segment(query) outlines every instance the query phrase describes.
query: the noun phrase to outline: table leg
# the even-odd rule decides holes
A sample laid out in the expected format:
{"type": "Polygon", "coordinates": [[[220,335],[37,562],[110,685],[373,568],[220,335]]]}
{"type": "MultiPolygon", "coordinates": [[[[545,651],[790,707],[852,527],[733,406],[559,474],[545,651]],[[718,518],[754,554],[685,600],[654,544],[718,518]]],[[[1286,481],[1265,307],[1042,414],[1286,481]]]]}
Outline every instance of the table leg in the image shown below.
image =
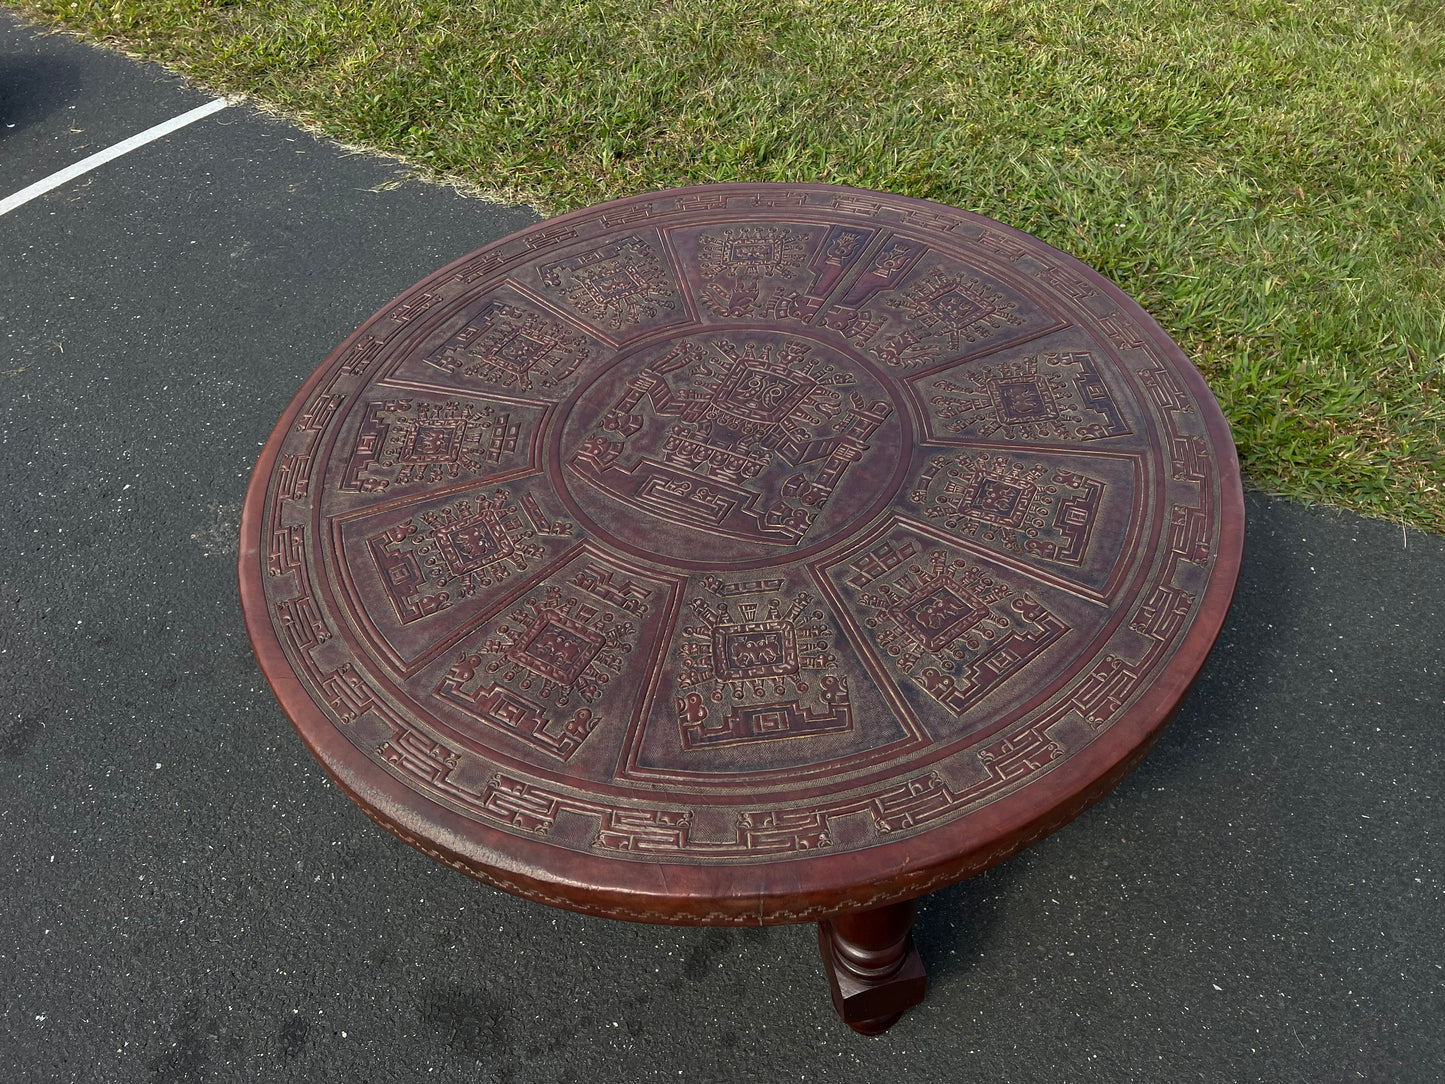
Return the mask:
{"type": "Polygon", "coordinates": [[[834,1007],[845,1023],[863,1035],[879,1035],[893,1025],[906,1009],[923,1001],[927,977],[912,938],[914,900],[873,909],[819,922],[819,944],[828,975],[834,1007]]]}

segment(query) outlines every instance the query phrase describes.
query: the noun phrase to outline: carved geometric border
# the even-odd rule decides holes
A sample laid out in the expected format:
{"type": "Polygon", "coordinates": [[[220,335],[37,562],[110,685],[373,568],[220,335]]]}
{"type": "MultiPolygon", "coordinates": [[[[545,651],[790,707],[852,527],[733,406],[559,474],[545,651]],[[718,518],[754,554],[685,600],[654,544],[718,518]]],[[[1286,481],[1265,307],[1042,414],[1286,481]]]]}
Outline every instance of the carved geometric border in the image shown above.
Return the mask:
{"type": "MultiPolygon", "coordinates": [[[[673,853],[710,852],[721,858],[795,852],[830,845],[828,820],[868,812],[880,832],[906,831],[965,810],[996,788],[1010,789],[1056,764],[1061,747],[1047,730],[1074,719],[1099,732],[1128,703],[1183,630],[1199,603],[1183,567],[1208,563],[1219,528],[1208,440],[1176,423],[1192,407],[1173,374],[1163,364],[1136,372],[1162,417],[1173,480],[1196,487],[1197,501],[1174,501],[1170,507],[1168,545],[1160,575],[1127,617],[1139,649],[1105,657],[1082,676],[1046,716],[978,751],[985,782],[962,784],[951,773],[918,775],[895,787],[828,806],[749,810],[739,817],[737,842],[692,841],[687,809],[628,810],[599,804],[597,844],[600,849],[644,853],[652,858],[673,853]]],[[[389,713],[384,701],[348,663],[330,669],[315,660],[333,636],[315,601],[306,566],[306,523],[284,513],[288,502],[306,501],[317,439],[341,401],[331,391],[341,371],[318,386],[296,428],[311,432],[310,443],[278,457],[265,534],[274,630],[289,658],[343,726],[368,712],[389,713]],[[291,576],[295,592],[278,589],[291,576]]],[[[489,819],[524,834],[545,834],[545,817],[527,825],[526,818],[548,802],[590,816],[586,801],[498,773],[482,791],[464,790],[489,819]]],[[[444,794],[456,759],[441,743],[395,731],[392,754],[377,754],[390,768],[444,794]]],[[[426,294],[400,306],[392,318],[399,326],[427,307],[426,294]]],[[[360,342],[347,354],[347,364],[365,369],[373,339],[360,342]]]]}

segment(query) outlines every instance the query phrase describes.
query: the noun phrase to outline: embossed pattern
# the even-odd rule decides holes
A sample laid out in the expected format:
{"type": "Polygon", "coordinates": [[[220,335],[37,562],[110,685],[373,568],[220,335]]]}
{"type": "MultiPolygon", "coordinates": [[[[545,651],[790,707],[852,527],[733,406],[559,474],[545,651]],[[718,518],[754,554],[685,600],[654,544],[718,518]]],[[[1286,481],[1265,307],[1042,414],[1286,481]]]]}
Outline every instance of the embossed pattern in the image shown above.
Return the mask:
{"type": "Polygon", "coordinates": [[[1052,249],[979,216],[902,198],[816,186],[739,185],[650,195],[580,212],[510,237],[433,275],[364,326],[307,382],[266,447],[247,501],[242,558],[243,605],[261,663],[308,744],[376,820],[437,859],[522,896],[615,917],[694,922],[804,921],[908,898],[989,865],[1069,819],[1127,771],[1171,715],[1217,634],[1238,567],[1241,499],[1229,433],[1198,376],[1148,317],[1108,283],[1052,249]]]}

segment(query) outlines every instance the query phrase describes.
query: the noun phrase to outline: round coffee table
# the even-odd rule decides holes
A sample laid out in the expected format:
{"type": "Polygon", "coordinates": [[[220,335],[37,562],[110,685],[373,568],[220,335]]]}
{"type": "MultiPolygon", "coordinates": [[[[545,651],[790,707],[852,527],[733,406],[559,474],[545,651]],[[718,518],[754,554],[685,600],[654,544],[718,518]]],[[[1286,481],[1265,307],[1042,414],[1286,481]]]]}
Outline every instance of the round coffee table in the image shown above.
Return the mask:
{"type": "Polygon", "coordinates": [[[1137,304],[1075,259],[993,220],[928,202],[831,186],[735,184],[632,197],[544,222],[466,256],[413,287],[347,338],[295,396],[262,453],[244,505],[240,593],[255,653],[282,706],[325,769],[371,818],[407,843],[473,877],[531,900],[614,919],[691,924],[817,923],[835,1006],[854,1029],[876,1034],[922,997],[925,976],[911,937],[913,899],[999,862],[1077,816],[1136,764],[1180,705],[1221,628],[1241,563],[1242,493],[1230,431],[1198,372],[1137,304]]]}

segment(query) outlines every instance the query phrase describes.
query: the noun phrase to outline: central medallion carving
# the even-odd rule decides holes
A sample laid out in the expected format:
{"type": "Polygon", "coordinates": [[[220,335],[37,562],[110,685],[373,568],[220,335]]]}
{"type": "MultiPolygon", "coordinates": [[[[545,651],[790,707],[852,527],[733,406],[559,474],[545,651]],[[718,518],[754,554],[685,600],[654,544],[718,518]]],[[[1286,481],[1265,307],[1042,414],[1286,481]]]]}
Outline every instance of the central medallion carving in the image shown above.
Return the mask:
{"type": "Polygon", "coordinates": [[[759,544],[781,555],[834,534],[873,503],[870,497],[893,485],[902,443],[898,411],[889,388],[869,368],[820,344],[791,336],[735,333],[691,336],[624,360],[584,393],[567,424],[562,455],[566,487],[603,532],[617,535],[660,556],[706,559],[714,554],[756,557],[759,544]]]}

